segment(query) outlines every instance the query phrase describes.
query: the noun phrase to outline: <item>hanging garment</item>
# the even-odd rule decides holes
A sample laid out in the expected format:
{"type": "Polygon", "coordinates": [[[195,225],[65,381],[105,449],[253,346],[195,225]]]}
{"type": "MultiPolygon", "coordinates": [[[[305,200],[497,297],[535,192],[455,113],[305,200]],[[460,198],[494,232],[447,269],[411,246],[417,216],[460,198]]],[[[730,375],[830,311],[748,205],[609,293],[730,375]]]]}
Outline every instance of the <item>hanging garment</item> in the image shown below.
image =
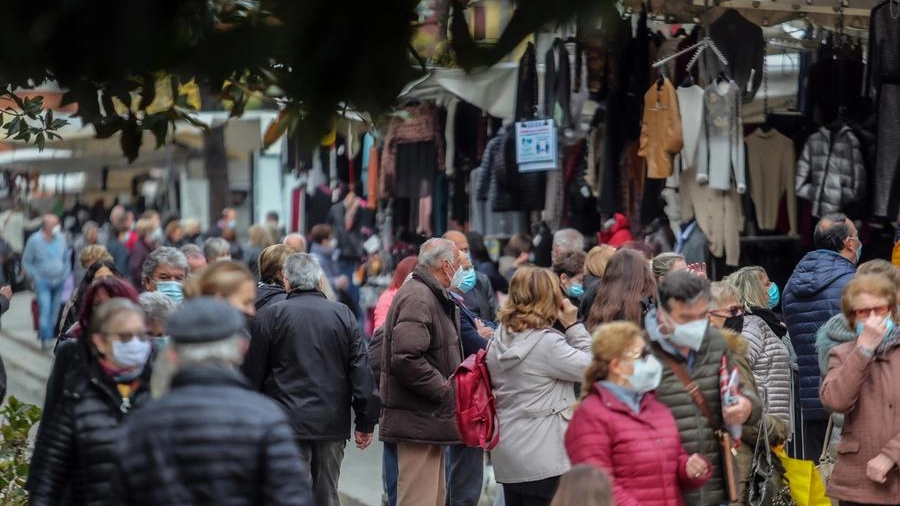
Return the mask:
{"type": "Polygon", "coordinates": [[[589,97],[588,86],[588,77],[587,60],[584,53],[583,48],[579,42],[565,44],[569,48],[570,68],[570,115],[573,130],[572,135],[582,131],[582,111],[585,103],[589,97]]]}
{"type": "Polygon", "coordinates": [[[743,102],[748,103],[752,101],[762,83],[765,52],[765,41],[761,27],[745,18],[736,10],[730,9],[708,26],[708,35],[726,58],[728,65],[723,65],[713,51],[705,50],[701,62],[703,66],[702,73],[706,78],[706,82],[713,82],[721,71],[736,81],[743,102]]]}
{"type": "Polygon", "coordinates": [[[683,144],[681,121],[678,100],[673,86],[669,78],[664,78],[662,83],[654,83],[644,95],[644,104],[643,119],[640,138],[640,149],[638,154],[646,159],[647,167],[647,177],[657,179],[671,177],[673,170],[673,156],[681,151],[683,144]]]}
{"type": "Polygon", "coordinates": [[[374,145],[370,148],[366,164],[368,168],[367,181],[367,207],[373,210],[378,208],[378,200],[380,196],[378,191],[379,173],[379,149],[374,145]]]}
{"type": "Polygon", "coordinates": [[[701,138],[697,168],[697,181],[701,184],[708,184],[713,189],[725,191],[735,188],[740,195],[746,192],[746,180],[745,159],[741,113],[740,91],[734,80],[726,82],[714,82],[707,87],[704,94],[704,133],[701,138]]]}
{"type": "Polygon", "coordinates": [[[536,52],[534,44],[529,41],[522,56],[519,61],[519,66],[517,76],[517,87],[515,115],[516,121],[530,120],[535,118],[537,112],[539,80],[537,73],[536,56],[536,52]]]}
{"type": "MultiPolygon", "coordinates": [[[[508,237],[518,233],[526,233],[528,229],[528,220],[527,213],[518,211],[504,212],[493,212],[488,201],[488,188],[490,183],[483,176],[491,172],[484,166],[475,168],[471,173],[470,185],[474,188],[470,193],[471,213],[470,230],[481,232],[485,236],[497,236],[508,237]]],[[[484,159],[488,160],[490,155],[486,154],[484,159]]]]}
{"type": "Polygon", "coordinates": [[[750,194],[755,207],[755,211],[758,228],[765,230],[775,230],[777,221],[780,203],[783,197],[786,199],[791,234],[797,234],[797,215],[795,189],[795,152],[793,142],[774,128],[767,132],[759,128],[745,138],[750,177],[750,194]]]}
{"type": "Polygon", "coordinates": [[[397,146],[405,143],[426,142],[432,142],[434,147],[435,159],[433,163],[429,160],[429,167],[436,165],[438,171],[443,172],[445,159],[444,154],[444,141],[436,106],[432,103],[424,102],[417,105],[409,105],[404,108],[408,118],[395,117],[391,120],[385,137],[379,176],[379,193],[383,198],[393,195],[397,167],[396,162],[397,146]]]}
{"type": "Polygon", "coordinates": [[[684,170],[695,167],[698,159],[698,148],[704,125],[704,89],[697,85],[686,87],[678,87],[676,91],[681,119],[683,142],[683,148],[680,154],[680,169],[684,170]]]}
{"type": "Polygon", "coordinates": [[[545,118],[553,118],[561,131],[565,129],[573,129],[570,105],[571,95],[571,74],[569,53],[561,39],[556,38],[545,55],[545,68],[544,89],[542,113],[545,118]]]}
{"type": "Polygon", "coordinates": [[[681,182],[680,193],[682,197],[682,220],[685,224],[694,218],[709,243],[709,251],[716,257],[725,257],[725,261],[728,266],[740,266],[740,234],[744,223],[741,205],[741,197],[735,189],[717,190],[708,185],[700,185],[695,177],[694,170],[690,169],[684,173],[681,182]]]}
{"type": "Polygon", "coordinates": [[[900,161],[900,142],[895,142],[900,134],[900,23],[891,12],[899,7],[892,0],[881,3],[872,9],[869,26],[870,34],[867,81],[866,91],[875,93],[877,97],[878,123],[877,164],[874,168],[875,192],[872,198],[874,216],[896,218],[900,201],[900,177],[897,172],[900,161]]]}
{"type": "Polygon", "coordinates": [[[859,142],[848,126],[844,125],[835,133],[825,126],[809,137],[797,164],[795,182],[796,193],[799,198],[811,201],[813,216],[820,217],[830,213],[843,211],[845,206],[862,198],[866,174],[859,142]]]}
{"type": "Polygon", "coordinates": [[[594,198],[599,196],[601,190],[602,180],[600,176],[600,172],[603,165],[605,130],[605,124],[600,124],[592,128],[587,135],[587,163],[584,175],[584,179],[594,198]]]}

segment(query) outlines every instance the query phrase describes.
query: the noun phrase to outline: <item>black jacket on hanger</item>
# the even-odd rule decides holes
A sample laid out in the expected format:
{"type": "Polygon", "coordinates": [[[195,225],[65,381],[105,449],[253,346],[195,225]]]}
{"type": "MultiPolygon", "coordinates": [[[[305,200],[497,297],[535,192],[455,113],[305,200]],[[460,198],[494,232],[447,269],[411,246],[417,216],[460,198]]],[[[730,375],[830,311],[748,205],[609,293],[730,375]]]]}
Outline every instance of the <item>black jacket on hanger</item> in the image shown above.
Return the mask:
{"type": "Polygon", "coordinates": [[[730,64],[724,67],[713,51],[708,50],[704,53],[707,80],[712,81],[722,70],[734,80],[742,91],[744,104],[752,101],[762,83],[765,52],[765,42],[761,27],[743,17],[737,10],[730,9],[708,26],[708,34],[730,64]],[[752,75],[752,83],[748,92],[748,84],[752,75]]]}

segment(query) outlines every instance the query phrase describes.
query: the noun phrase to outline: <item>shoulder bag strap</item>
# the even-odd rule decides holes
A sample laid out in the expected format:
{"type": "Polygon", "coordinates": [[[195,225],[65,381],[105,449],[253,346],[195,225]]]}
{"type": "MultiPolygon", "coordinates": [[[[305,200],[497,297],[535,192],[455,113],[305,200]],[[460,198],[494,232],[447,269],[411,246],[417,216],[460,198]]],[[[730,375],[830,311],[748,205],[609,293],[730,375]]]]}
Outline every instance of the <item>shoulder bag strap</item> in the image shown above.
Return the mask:
{"type": "Polygon", "coordinates": [[[683,385],[689,394],[694,403],[698,406],[712,428],[715,430],[719,429],[720,424],[712,412],[698,385],[693,380],[687,370],[665,351],[660,348],[659,358],[668,365],[675,375],[683,385]]]}
{"type": "Polygon", "coordinates": [[[831,441],[833,432],[834,424],[834,415],[830,415],[828,421],[827,427],[824,439],[824,443],[822,449],[818,462],[824,462],[828,456],[828,451],[831,441]]]}

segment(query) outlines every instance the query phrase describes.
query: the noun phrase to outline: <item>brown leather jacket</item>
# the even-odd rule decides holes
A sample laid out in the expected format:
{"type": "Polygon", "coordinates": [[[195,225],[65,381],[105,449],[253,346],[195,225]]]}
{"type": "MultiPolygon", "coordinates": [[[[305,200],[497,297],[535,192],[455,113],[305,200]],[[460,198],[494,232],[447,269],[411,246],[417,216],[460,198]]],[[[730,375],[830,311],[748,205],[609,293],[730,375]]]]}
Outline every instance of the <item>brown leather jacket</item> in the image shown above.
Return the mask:
{"type": "Polygon", "coordinates": [[[380,435],[382,441],[395,442],[399,441],[432,444],[455,444],[460,442],[455,422],[455,399],[449,378],[463,359],[462,349],[459,337],[459,314],[456,306],[436,279],[422,267],[416,267],[412,278],[402,285],[396,295],[384,325],[384,335],[382,347],[380,383],[383,401],[380,435]]]}
{"type": "MultiPolygon", "coordinates": [[[[844,501],[865,504],[900,504],[900,473],[896,464],[900,462],[900,389],[896,388],[900,380],[900,341],[870,360],[859,350],[855,340],[835,347],[830,354],[828,372],[821,386],[820,395],[823,404],[829,411],[846,415],[841,440],[837,446],[837,460],[827,488],[828,497],[844,501]],[[896,465],[887,474],[887,480],[883,485],[867,479],[867,463],[879,454],[889,457],[896,465]]],[[[900,329],[895,329],[892,338],[900,338],[900,329]]]]}
{"type": "Polygon", "coordinates": [[[674,87],[669,79],[665,79],[661,85],[654,83],[646,93],[644,97],[644,108],[640,140],[640,149],[638,154],[646,159],[649,178],[667,178],[673,174],[673,156],[681,151],[683,144],[681,120],[677,98],[674,87]]]}

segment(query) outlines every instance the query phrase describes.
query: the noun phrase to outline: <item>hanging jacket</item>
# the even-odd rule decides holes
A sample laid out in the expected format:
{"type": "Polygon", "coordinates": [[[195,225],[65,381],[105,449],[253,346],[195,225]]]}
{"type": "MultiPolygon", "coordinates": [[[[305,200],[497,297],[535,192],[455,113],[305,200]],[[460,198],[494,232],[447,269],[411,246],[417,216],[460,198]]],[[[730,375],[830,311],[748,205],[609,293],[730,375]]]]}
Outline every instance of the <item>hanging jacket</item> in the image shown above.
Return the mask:
{"type": "Polygon", "coordinates": [[[665,78],[662,83],[654,83],[644,95],[643,118],[640,137],[640,148],[638,155],[647,159],[647,178],[667,178],[673,174],[673,157],[681,151],[683,147],[682,126],[677,97],[673,86],[670,80],[665,78]]]}
{"type": "Polygon", "coordinates": [[[553,118],[561,131],[565,128],[572,128],[572,121],[570,103],[571,96],[570,91],[570,61],[568,51],[560,38],[556,38],[551,47],[545,55],[545,80],[543,110],[543,116],[547,118],[553,118]]]}
{"type": "Polygon", "coordinates": [[[831,213],[843,211],[846,205],[860,200],[864,193],[866,173],[859,140],[848,126],[844,125],[835,133],[825,126],[810,136],[797,163],[796,178],[796,193],[798,197],[812,202],[812,215],[819,217],[831,213]]]}

